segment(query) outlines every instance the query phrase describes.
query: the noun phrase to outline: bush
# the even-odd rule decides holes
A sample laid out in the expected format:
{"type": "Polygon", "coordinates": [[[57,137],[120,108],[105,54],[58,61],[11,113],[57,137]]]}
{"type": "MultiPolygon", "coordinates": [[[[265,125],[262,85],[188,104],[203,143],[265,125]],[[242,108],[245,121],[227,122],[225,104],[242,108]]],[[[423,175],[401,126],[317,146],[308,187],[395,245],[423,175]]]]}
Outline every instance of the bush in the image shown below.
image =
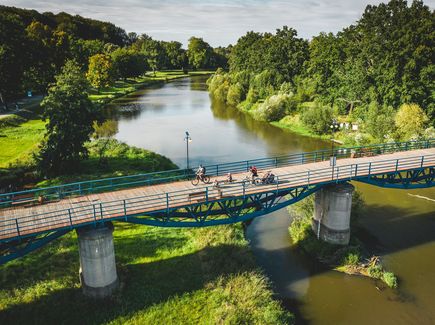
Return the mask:
{"type": "Polygon", "coordinates": [[[397,277],[391,272],[384,272],[382,276],[382,280],[391,288],[397,288],[398,283],[397,282],[397,277]]]}
{"type": "Polygon", "coordinates": [[[243,90],[242,86],[238,83],[232,85],[228,88],[226,101],[229,105],[236,106],[243,100],[243,90]]]}
{"type": "Polygon", "coordinates": [[[256,112],[257,116],[260,120],[268,121],[269,122],[273,121],[277,121],[284,117],[288,113],[289,99],[289,95],[282,94],[278,95],[274,95],[266,99],[263,103],[259,105],[256,112]]]}
{"type": "Polygon", "coordinates": [[[250,85],[250,89],[254,89],[258,94],[258,99],[264,99],[274,94],[276,90],[278,90],[282,83],[283,83],[283,79],[281,75],[277,71],[273,70],[265,70],[258,74],[251,80],[250,85]]]}
{"type": "Polygon", "coordinates": [[[302,122],[314,132],[317,134],[323,134],[329,132],[331,122],[333,116],[331,107],[326,106],[322,106],[317,104],[311,108],[303,109],[301,115],[302,122]]]}
{"type": "Polygon", "coordinates": [[[361,259],[361,257],[360,253],[356,250],[353,250],[349,252],[343,257],[342,264],[342,265],[349,266],[357,266],[359,263],[361,259]]]}
{"type": "Polygon", "coordinates": [[[211,95],[216,99],[220,101],[225,103],[227,99],[227,96],[230,84],[228,74],[224,73],[220,73],[218,72],[222,72],[218,70],[215,75],[208,79],[207,82],[208,88],[211,95]]]}
{"type": "Polygon", "coordinates": [[[399,135],[402,140],[408,140],[412,138],[417,138],[424,132],[424,128],[426,125],[429,119],[419,105],[415,104],[403,104],[398,111],[395,117],[395,123],[397,127],[399,135]]]}
{"type": "Polygon", "coordinates": [[[378,279],[381,279],[383,272],[383,270],[381,266],[377,264],[375,265],[369,266],[367,270],[370,277],[378,279]]]}

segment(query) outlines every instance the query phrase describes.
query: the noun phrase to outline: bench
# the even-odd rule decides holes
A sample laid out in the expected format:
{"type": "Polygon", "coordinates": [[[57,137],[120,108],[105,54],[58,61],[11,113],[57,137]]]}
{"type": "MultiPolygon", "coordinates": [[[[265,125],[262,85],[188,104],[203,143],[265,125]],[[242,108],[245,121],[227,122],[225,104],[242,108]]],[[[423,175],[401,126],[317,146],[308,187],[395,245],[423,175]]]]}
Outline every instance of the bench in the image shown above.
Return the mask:
{"type": "Polygon", "coordinates": [[[27,194],[18,195],[14,196],[11,203],[12,206],[17,205],[26,204],[30,204],[37,203],[42,204],[44,201],[44,197],[41,195],[37,197],[33,196],[35,195],[31,193],[27,194]]]}
{"type": "Polygon", "coordinates": [[[353,158],[371,157],[376,155],[376,153],[369,149],[361,149],[361,150],[353,152],[352,152],[350,157],[353,158]]]}

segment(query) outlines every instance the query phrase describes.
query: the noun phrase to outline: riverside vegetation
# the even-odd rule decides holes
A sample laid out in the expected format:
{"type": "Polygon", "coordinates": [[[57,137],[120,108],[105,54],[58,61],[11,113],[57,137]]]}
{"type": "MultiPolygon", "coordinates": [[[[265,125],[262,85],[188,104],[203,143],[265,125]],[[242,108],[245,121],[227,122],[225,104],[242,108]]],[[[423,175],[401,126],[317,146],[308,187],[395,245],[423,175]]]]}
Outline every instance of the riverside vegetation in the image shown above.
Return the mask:
{"type": "Polygon", "coordinates": [[[434,13],[420,1],[413,1],[410,5],[404,0],[392,0],[386,4],[382,3],[376,6],[368,5],[358,22],[335,34],[323,32],[309,41],[297,37],[297,31],[285,26],[274,34],[249,32],[238,40],[229,54],[229,72],[219,69],[208,82],[210,94],[217,100],[227,103],[229,108],[235,107],[259,120],[269,122],[279,127],[305,135],[329,138],[331,133],[330,125],[334,119],[342,126],[334,137],[350,145],[363,145],[367,143],[435,137],[435,108],[432,95],[434,91],[434,74],[432,37],[434,28],[434,13]],[[355,125],[359,130],[352,130],[351,125],[355,125]]]}
{"type": "Polygon", "coordinates": [[[351,216],[351,239],[349,245],[345,246],[335,245],[318,240],[311,227],[311,222],[314,211],[314,195],[290,206],[288,210],[292,218],[292,222],[289,228],[289,233],[294,245],[298,246],[309,255],[318,261],[338,271],[346,273],[366,276],[383,281],[385,284],[392,288],[396,288],[398,283],[396,276],[391,272],[386,271],[380,262],[379,257],[370,255],[363,242],[357,237],[358,219],[362,214],[364,207],[364,202],[360,193],[356,190],[353,194],[351,216]]]}

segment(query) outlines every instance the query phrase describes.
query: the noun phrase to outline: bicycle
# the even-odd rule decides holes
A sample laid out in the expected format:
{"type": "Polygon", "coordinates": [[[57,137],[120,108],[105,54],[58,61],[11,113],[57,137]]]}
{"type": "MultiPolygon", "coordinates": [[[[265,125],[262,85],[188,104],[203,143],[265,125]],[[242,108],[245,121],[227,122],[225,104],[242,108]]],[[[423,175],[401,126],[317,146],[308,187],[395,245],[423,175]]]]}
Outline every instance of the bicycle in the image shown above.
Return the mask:
{"type": "Polygon", "coordinates": [[[206,175],[204,175],[201,177],[200,175],[196,175],[196,177],[190,181],[193,186],[197,186],[201,180],[204,184],[209,184],[210,182],[210,176],[206,175]]]}

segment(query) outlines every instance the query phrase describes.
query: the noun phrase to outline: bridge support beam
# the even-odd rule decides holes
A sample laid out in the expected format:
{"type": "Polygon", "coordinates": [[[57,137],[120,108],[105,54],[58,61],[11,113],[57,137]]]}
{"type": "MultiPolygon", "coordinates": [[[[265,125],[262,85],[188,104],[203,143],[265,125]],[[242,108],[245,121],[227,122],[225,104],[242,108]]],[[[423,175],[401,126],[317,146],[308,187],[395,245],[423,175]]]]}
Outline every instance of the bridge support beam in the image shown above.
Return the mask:
{"type": "Polygon", "coordinates": [[[348,183],[341,183],[327,186],[315,193],[314,214],[312,221],[312,228],[318,238],[326,242],[334,244],[347,245],[350,239],[350,220],[352,200],[352,194],[354,190],[354,186],[348,183]]]}
{"type": "Polygon", "coordinates": [[[80,265],[79,274],[83,292],[86,295],[95,298],[103,298],[111,295],[113,291],[117,289],[118,285],[118,280],[115,261],[115,256],[113,240],[113,226],[110,222],[96,228],[91,226],[77,229],[79,245],[80,265]]]}

